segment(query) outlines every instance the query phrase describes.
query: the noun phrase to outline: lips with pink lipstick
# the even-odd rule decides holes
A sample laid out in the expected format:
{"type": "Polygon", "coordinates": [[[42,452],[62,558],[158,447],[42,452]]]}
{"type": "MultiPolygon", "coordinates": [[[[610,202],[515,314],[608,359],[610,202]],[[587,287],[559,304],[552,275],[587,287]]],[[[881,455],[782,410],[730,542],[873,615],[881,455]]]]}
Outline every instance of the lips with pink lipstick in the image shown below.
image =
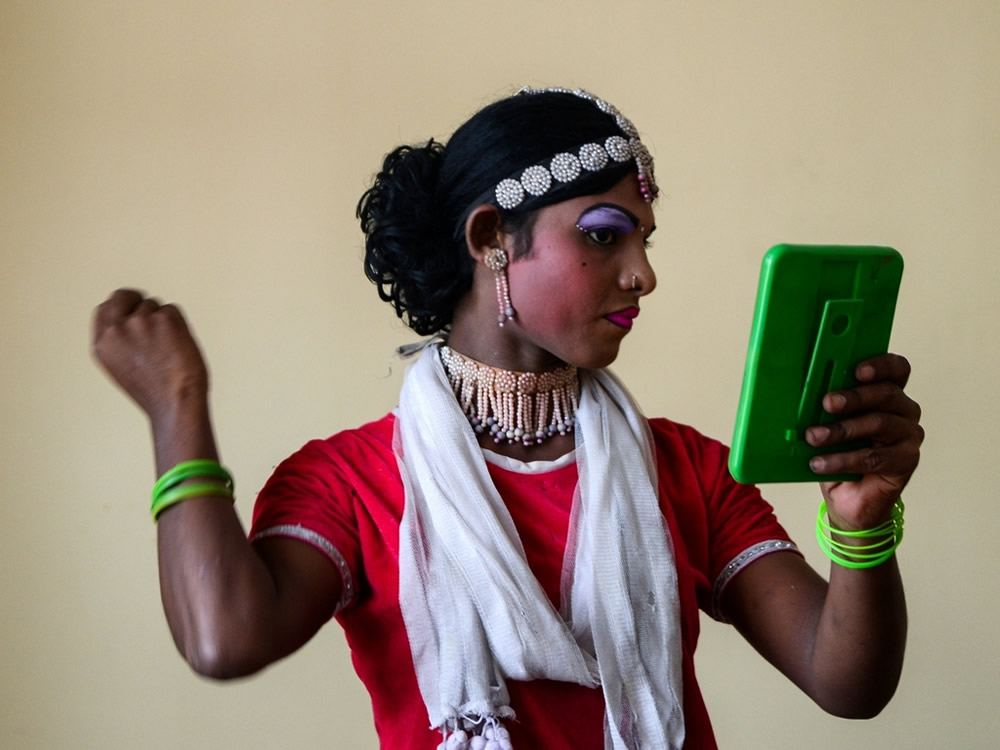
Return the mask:
{"type": "Polygon", "coordinates": [[[626,329],[631,329],[634,320],[639,314],[639,308],[632,306],[609,314],[603,317],[614,324],[626,329]]]}

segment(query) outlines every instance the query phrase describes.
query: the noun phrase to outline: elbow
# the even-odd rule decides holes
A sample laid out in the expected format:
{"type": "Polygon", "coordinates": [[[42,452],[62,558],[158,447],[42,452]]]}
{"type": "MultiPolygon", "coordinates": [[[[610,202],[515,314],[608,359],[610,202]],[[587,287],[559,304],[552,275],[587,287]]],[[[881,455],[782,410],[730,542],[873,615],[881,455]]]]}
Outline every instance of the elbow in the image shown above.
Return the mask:
{"type": "Polygon", "coordinates": [[[228,628],[221,629],[202,626],[195,634],[190,634],[177,644],[179,651],[192,670],[198,675],[212,680],[223,681],[238,679],[254,674],[262,669],[268,664],[268,660],[263,656],[259,647],[255,645],[259,640],[235,634],[228,628]]]}
{"type": "Polygon", "coordinates": [[[826,712],[839,718],[851,720],[868,720],[877,717],[890,702],[895,692],[898,682],[893,680],[890,684],[872,685],[868,689],[858,690],[837,696],[829,696],[815,700],[817,704],[826,712]]]}
{"type": "Polygon", "coordinates": [[[249,658],[232,653],[229,649],[221,648],[215,645],[200,644],[195,647],[186,649],[182,654],[188,664],[195,673],[202,677],[218,681],[224,681],[233,680],[249,676],[261,670],[266,664],[249,658]]]}
{"type": "Polygon", "coordinates": [[[888,703],[888,701],[879,704],[875,704],[860,706],[852,706],[841,709],[839,708],[824,708],[828,713],[839,718],[851,720],[867,720],[872,719],[878,716],[888,703]]]}
{"type": "Polygon", "coordinates": [[[195,673],[202,677],[218,681],[234,680],[254,673],[257,669],[249,668],[238,660],[232,658],[219,649],[207,647],[199,647],[186,650],[182,654],[188,664],[195,673]]]}

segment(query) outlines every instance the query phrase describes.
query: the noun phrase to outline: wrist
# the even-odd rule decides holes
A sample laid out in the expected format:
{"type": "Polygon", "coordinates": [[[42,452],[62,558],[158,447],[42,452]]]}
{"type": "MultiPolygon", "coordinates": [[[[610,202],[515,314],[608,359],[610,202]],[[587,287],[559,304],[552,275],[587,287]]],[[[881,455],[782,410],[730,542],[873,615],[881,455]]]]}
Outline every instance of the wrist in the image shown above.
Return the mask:
{"type": "Polygon", "coordinates": [[[836,501],[824,491],[823,496],[823,507],[831,531],[835,533],[840,532],[852,533],[869,530],[884,525],[892,520],[896,511],[896,507],[901,501],[900,495],[893,499],[854,499],[836,501]]]}
{"type": "Polygon", "coordinates": [[[878,514],[866,516],[862,519],[848,519],[837,513],[826,504],[825,512],[830,532],[834,534],[844,533],[850,535],[856,532],[860,532],[883,526],[892,519],[893,506],[878,514]]]}
{"type": "Polygon", "coordinates": [[[209,402],[207,388],[191,381],[186,381],[171,388],[167,393],[156,399],[146,409],[153,430],[170,430],[184,424],[203,421],[207,418],[209,402]]]}
{"type": "Polygon", "coordinates": [[[833,518],[829,516],[826,502],[821,503],[817,520],[816,537],[820,547],[831,560],[842,567],[857,569],[866,569],[878,566],[890,559],[903,538],[903,520],[904,504],[900,497],[892,507],[889,518],[881,523],[866,529],[852,529],[837,528],[833,522],[833,518]]]}
{"type": "Polygon", "coordinates": [[[218,459],[211,421],[207,395],[194,392],[164,403],[157,409],[149,413],[156,458],[158,476],[180,462],[196,459],[218,459]]]}

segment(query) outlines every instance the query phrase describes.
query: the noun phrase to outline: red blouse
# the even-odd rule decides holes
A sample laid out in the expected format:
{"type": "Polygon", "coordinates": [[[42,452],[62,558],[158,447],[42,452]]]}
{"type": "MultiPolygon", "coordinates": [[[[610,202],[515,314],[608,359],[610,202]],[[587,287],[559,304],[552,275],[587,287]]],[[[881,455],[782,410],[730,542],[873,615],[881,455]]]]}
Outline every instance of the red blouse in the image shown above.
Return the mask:
{"type": "MultiPolygon", "coordinates": [[[[320,548],[337,567],[344,581],[344,596],[336,618],[345,629],[355,669],[371,695],[376,729],[383,747],[395,750],[435,750],[442,736],[428,728],[429,721],[417,684],[405,628],[398,603],[398,532],[405,499],[392,447],[394,417],[392,413],[375,422],[309,443],[279,465],[257,498],[251,532],[253,541],[272,536],[294,537],[320,548]]],[[[735,483],[727,470],[728,448],[688,427],[661,418],[649,421],[655,441],[661,508],[669,526],[675,554],[681,607],[686,748],[716,748],[714,736],[693,669],[693,656],[699,633],[699,608],[720,619],[714,603],[727,582],[743,567],[768,552],[795,548],[756,488],[735,483]]],[[[509,462],[506,468],[489,462],[489,472],[519,531],[529,565],[557,609],[569,515],[577,478],[576,463],[570,461],[542,466],[509,462]]],[[[602,691],[559,681],[507,682],[517,720],[506,722],[515,748],[545,747],[554,750],[604,750],[602,691]]]]}

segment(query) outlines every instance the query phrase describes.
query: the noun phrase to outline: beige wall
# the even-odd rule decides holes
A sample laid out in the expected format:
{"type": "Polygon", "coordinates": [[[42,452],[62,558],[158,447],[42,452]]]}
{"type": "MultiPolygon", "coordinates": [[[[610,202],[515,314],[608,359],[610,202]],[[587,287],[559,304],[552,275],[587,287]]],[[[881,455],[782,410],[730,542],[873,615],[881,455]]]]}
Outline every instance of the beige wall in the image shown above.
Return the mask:
{"type": "MultiPolygon", "coordinates": [[[[445,136],[478,106],[522,84],[587,86],[614,102],[636,121],[656,156],[662,191],[654,256],[661,281],[617,366],[648,411],[686,421],[725,439],[731,431],[760,254],[777,241],[886,243],[899,247],[907,262],[892,346],[913,360],[912,392],[924,405],[928,435],[923,463],[907,496],[908,527],[901,555],[913,621],[906,670],[896,699],[871,723],[847,723],[824,716],[727,629],[707,622],[699,654],[699,675],[725,748],[992,748],[1000,731],[996,536],[1000,525],[996,478],[998,218],[1000,203],[1000,4],[995,1],[559,2],[201,2],[6,0],[0,3],[0,425],[0,597],[0,746],[7,748],[374,748],[368,706],[334,625],[300,653],[251,680],[220,686],[195,678],[175,653],[160,610],[147,496],[153,477],[145,420],[91,365],[87,342],[90,309],[114,287],[133,284],[184,304],[212,364],[217,430],[225,459],[237,476],[241,517],[274,464],[305,441],[378,416],[393,406],[402,368],[389,366],[391,347],[411,339],[363,278],[353,207],[383,153],[399,142],[445,136]]],[[[766,489],[812,562],[822,564],[810,535],[818,491],[805,485],[766,489]]]]}

